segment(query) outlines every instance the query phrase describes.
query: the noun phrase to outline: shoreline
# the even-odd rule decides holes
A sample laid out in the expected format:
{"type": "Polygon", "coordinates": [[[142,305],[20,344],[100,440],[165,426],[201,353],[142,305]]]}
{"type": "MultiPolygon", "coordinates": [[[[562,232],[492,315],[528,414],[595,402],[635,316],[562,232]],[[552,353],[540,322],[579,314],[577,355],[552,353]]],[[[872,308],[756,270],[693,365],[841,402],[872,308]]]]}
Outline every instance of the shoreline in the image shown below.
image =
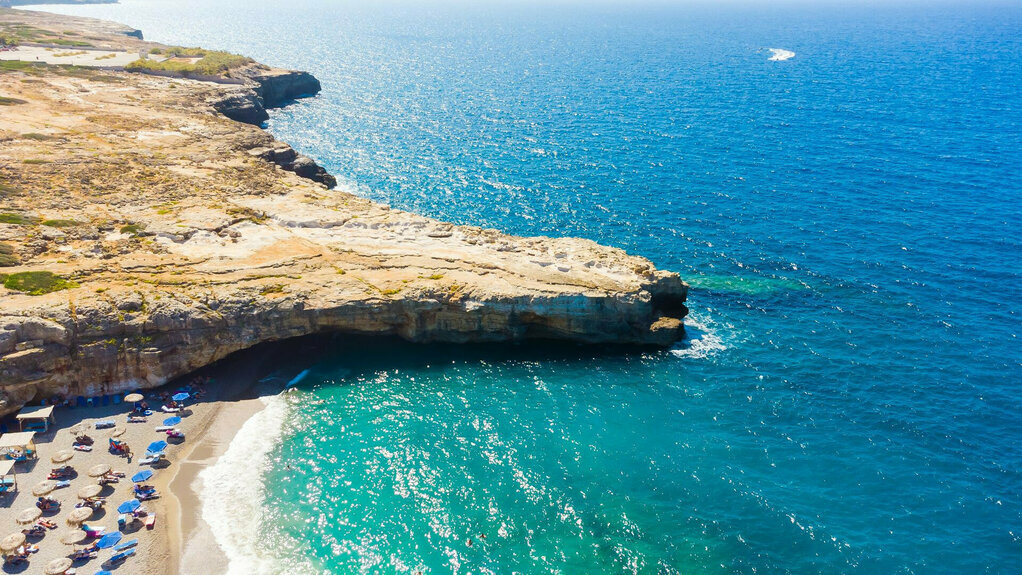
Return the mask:
{"type": "Polygon", "coordinates": [[[259,381],[263,368],[262,361],[246,361],[248,354],[243,353],[209,369],[217,387],[217,396],[212,409],[205,416],[188,450],[183,452],[174,472],[167,480],[168,516],[174,519],[165,534],[165,543],[169,551],[166,573],[228,573],[230,561],[220,544],[214,529],[204,518],[205,505],[201,472],[215,465],[229,448],[247,421],[264,409],[263,392],[276,393],[270,386],[259,381]]]}
{"type": "Polygon", "coordinates": [[[202,518],[206,502],[203,500],[201,472],[217,463],[246,422],[264,408],[258,399],[249,398],[218,406],[216,413],[212,414],[200,439],[181,462],[176,473],[169,483],[169,492],[173,501],[173,513],[176,518],[176,529],[168,530],[168,544],[171,550],[169,568],[170,573],[214,572],[223,573],[228,572],[229,560],[219,544],[211,526],[202,518]]]}

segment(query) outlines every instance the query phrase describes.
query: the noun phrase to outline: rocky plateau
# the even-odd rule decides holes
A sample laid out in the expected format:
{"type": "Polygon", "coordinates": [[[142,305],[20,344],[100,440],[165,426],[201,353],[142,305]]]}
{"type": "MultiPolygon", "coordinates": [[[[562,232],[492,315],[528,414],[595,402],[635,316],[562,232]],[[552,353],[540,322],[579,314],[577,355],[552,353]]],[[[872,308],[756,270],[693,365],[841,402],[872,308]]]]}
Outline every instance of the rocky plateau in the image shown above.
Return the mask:
{"type": "MultiPolygon", "coordinates": [[[[267,109],[320,91],[319,82],[310,75],[250,63],[213,80],[49,65],[0,67],[0,228],[0,348],[0,415],[52,396],[86,396],[157,386],[253,345],[317,333],[388,334],[419,342],[513,341],[540,338],[581,342],[669,346],[683,337],[687,286],[676,274],[655,269],[648,260],[584,239],[510,236],[493,229],[458,226],[381,205],[335,188],[336,180],[316,163],[259,128],[267,109]]],[[[141,50],[156,46],[106,22],[0,9],[0,24],[13,22],[68,33],[105,48],[141,50]]]]}

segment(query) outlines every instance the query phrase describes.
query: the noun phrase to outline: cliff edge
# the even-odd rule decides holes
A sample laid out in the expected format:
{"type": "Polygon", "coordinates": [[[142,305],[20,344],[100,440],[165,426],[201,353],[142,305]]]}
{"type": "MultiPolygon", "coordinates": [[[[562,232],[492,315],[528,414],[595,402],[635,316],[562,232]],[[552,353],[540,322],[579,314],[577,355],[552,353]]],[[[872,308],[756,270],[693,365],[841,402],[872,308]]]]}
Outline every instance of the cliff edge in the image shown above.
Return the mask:
{"type": "MultiPolygon", "coordinates": [[[[309,75],[251,67],[245,72],[276,79],[249,78],[239,85],[113,70],[0,62],[0,316],[0,415],[48,396],[92,395],[156,386],[252,345],[315,333],[394,334],[413,341],[508,341],[537,338],[666,346],[682,338],[687,287],[676,274],[656,270],[647,260],[586,240],[567,238],[524,238],[470,226],[457,226],[380,205],[331,187],[321,168],[254,125],[234,121],[222,113],[224,99],[257,97],[262,105],[279,105],[318,86],[309,75]]],[[[74,19],[52,16],[56,27],[73,31],[74,19]]]]}

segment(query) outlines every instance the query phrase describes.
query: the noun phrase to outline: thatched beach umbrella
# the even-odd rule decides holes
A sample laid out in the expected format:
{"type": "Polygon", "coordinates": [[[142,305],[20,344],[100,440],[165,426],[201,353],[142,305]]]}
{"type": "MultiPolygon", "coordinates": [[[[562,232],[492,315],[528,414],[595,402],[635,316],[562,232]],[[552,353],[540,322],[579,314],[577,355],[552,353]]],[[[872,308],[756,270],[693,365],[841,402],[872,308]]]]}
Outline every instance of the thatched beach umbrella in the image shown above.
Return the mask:
{"type": "Polygon", "coordinates": [[[76,526],[81,524],[92,516],[94,511],[91,507],[80,507],[72,510],[65,521],[70,525],[76,526]]]}
{"type": "Polygon", "coordinates": [[[61,536],[60,541],[67,545],[78,545],[83,543],[90,538],[88,533],[80,529],[75,529],[74,531],[67,533],[61,536]]]}
{"type": "Polygon", "coordinates": [[[38,496],[43,496],[48,494],[52,492],[56,488],[57,482],[52,480],[45,480],[34,486],[32,490],[33,495],[38,496]]]}
{"type": "Polygon", "coordinates": [[[105,475],[110,472],[111,468],[109,464],[102,463],[93,466],[89,469],[88,474],[91,477],[99,477],[105,475]]]}
{"type": "Polygon", "coordinates": [[[133,403],[142,401],[144,398],[142,394],[136,393],[125,395],[124,400],[126,402],[131,402],[133,403]]]}
{"type": "Polygon", "coordinates": [[[84,433],[88,430],[89,426],[86,422],[80,422],[70,427],[70,431],[74,436],[80,435],[84,433]]]}
{"type": "Polygon", "coordinates": [[[46,565],[44,572],[47,575],[63,575],[72,565],[72,560],[66,557],[62,557],[53,560],[46,565]]]}
{"type": "Polygon", "coordinates": [[[0,540],[0,552],[7,553],[14,551],[25,543],[26,537],[24,533],[18,532],[17,533],[13,533],[0,540]]]}
{"type": "Polygon", "coordinates": [[[17,523],[22,524],[29,524],[35,522],[42,514],[42,510],[36,507],[23,510],[16,518],[17,523]]]}
{"type": "Polygon", "coordinates": [[[123,426],[118,426],[113,429],[111,433],[111,437],[119,437],[122,435],[126,432],[126,428],[123,426]]]}
{"type": "Polygon", "coordinates": [[[69,449],[58,450],[51,458],[52,463],[63,463],[71,459],[74,455],[74,451],[69,449]]]}
{"type": "Polygon", "coordinates": [[[83,500],[98,496],[102,490],[103,486],[96,484],[92,484],[81,488],[78,492],[78,498],[83,500]]]}

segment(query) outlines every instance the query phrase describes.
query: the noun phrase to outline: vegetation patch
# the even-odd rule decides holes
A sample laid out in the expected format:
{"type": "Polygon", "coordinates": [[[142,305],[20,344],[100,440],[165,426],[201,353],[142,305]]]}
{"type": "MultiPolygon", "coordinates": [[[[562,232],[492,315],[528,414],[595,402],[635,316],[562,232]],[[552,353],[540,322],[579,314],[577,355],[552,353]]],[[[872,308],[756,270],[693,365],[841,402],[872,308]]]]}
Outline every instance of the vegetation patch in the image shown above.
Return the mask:
{"type": "Polygon", "coordinates": [[[22,138],[27,139],[38,141],[50,141],[60,139],[56,136],[39,133],[24,133],[20,135],[22,138]]]}
{"type": "Polygon", "coordinates": [[[50,43],[63,46],[87,47],[92,45],[88,42],[77,40],[69,40],[65,39],[56,38],[52,39],[44,39],[43,42],[50,43]]]}
{"type": "Polygon", "coordinates": [[[51,161],[43,159],[26,159],[22,162],[23,164],[36,165],[47,164],[51,161]]]}
{"type": "Polygon", "coordinates": [[[8,244],[0,243],[0,267],[8,267],[20,264],[20,261],[14,253],[13,247],[8,244]]]}
{"type": "MultiPolygon", "coordinates": [[[[129,64],[125,68],[130,71],[159,71],[177,73],[186,76],[194,74],[201,75],[215,76],[224,74],[232,69],[246,65],[252,62],[251,58],[220,51],[209,51],[197,48],[171,48],[161,52],[169,58],[161,61],[146,59],[139,59],[129,64]]],[[[150,50],[151,54],[158,53],[150,50]]]]}
{"type": "Polygon", "coordinates": [[[22,214],[12,213],[0,213],[0,223],[4,224],[21,225],[34,225],[38,222],[36,219],[22,214]]]}
{"type": "Polygon", "coordinates": [[[15,105],[26,104],[27,101],[15,98],[10,97],[0,96],[0,105],[7,106],[11,106],[15,105]]]}
{"type": "Polygon", "coordinates": [[[68,219],[50,219],[40,222],[44,226],[61,228],[68,227],[72,227],[80,225],[80,222],[74,220],[68,219]]]}
{"type": "Polygon", "coordinates": [[[13,71],[22,71],[34,67],[34,63],[15,60],[4,60],[0,62],[0,70],[13,71]]]}
{"type": "Polygon", "coordinates": [[[282,294],[284,291],[284,285],[280,284],[276,284],[272,285],[265,286],[261,289],[260,293],[265,296],[276,294],[282,294]]]}
{"type": "Polygon", "coordinates": [[[23,292],[35,296],[78,287],[78,284],[50,272],[39,271],[37,272],[22,272],[6,275],[0,275],[4,286],[8,289],[23,292]]]}
{"type": "Polygon", "coordinates": [[[235,206],[227,209],[226,213],[241,219],[247,219],[257,224],[262,224],[267,221],[268,217],[264,212],[260,212],[247,207],[235,206]]]}
{"type": "Polygon", "coordinates": [[[120,227],[120,233],[124,234],[128,234],[133,236],[137,236],[143,230],[143,226],[139,224],[128,224],[120,227]]]}

